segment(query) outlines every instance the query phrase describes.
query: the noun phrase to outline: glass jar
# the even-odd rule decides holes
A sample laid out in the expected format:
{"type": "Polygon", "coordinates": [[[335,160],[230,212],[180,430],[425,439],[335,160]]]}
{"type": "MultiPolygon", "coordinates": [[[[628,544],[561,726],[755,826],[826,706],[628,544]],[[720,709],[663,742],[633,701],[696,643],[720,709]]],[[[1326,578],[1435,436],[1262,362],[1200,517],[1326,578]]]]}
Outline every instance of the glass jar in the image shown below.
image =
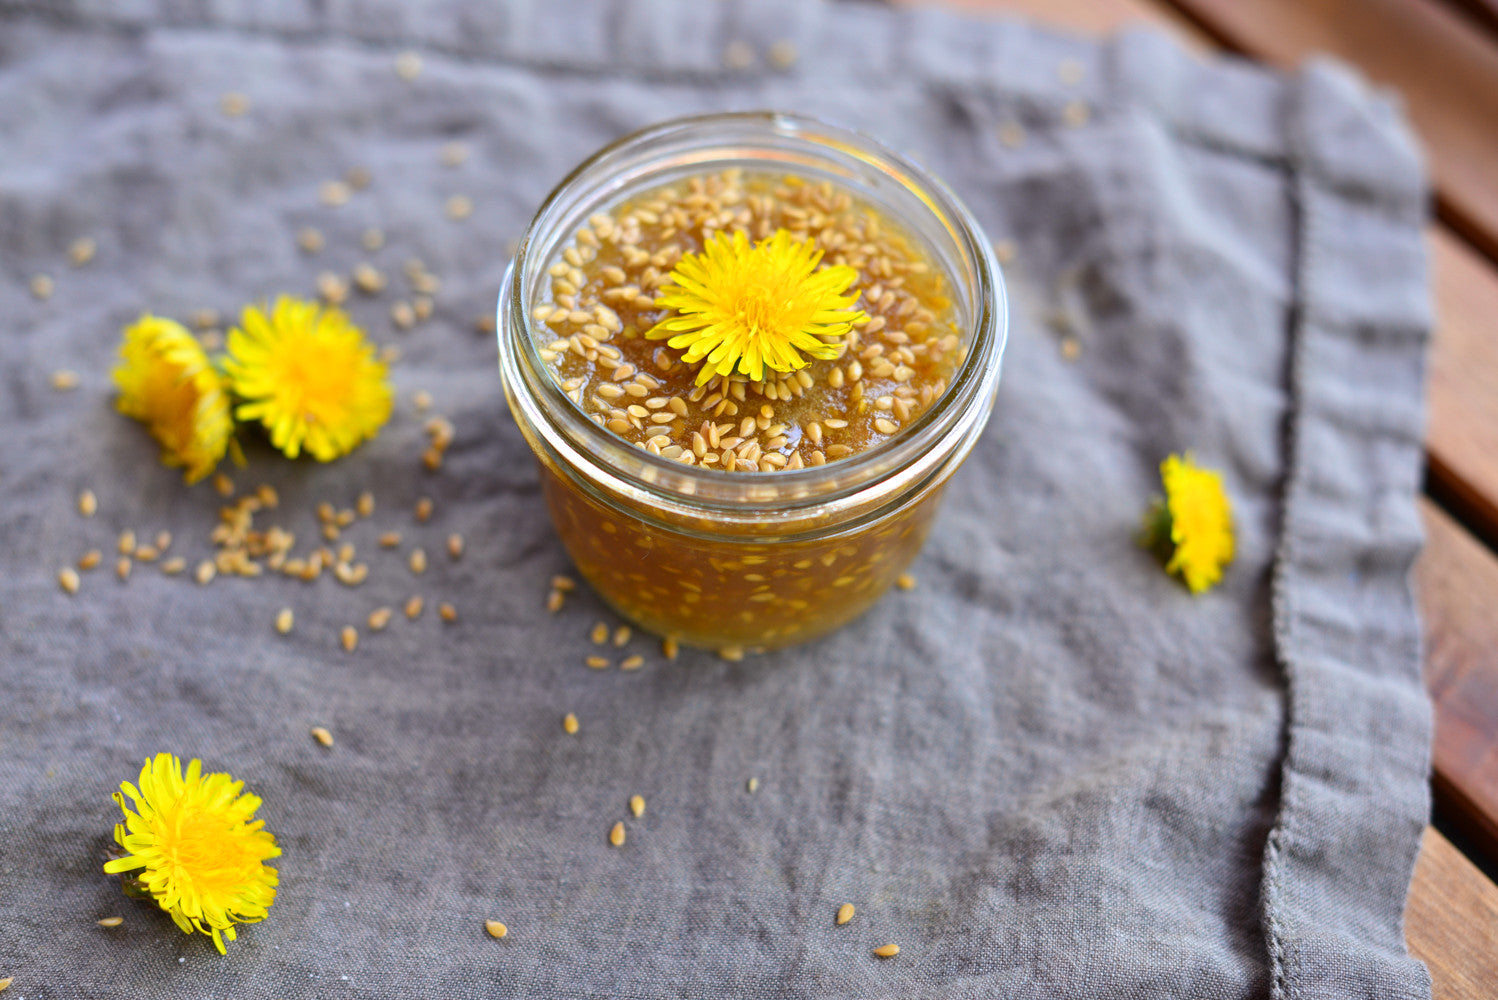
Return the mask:
{"type": "Polygon", "coordinates": [[[969,212],[940,181],[865,136],[808,119],[777,113],[735,113],[679,119],[643,130],[602,149],[574,170],[549,196],[532,222],[506,275],[498,307],[500,366],[511,411],[540,463],[543,491],[559,534],[582,576],[622,615],[648,630],[690,644],[725,650],[757,650],[801,642],[841,626],[867,610],[908,566],[926,539],[944,486],[976,442],[991,412],[1007,330],[1005,287],[991,247],[969,212]],[[533,312],[550,267],[586,220],[637,193],[686,177],[735,167],[797,176],[811,183],[829,182],[898,222],[948,278],[956,321],[967,351],[943,394],[899,433],[871,448],[834,461],[793,471],[737,472],[680,463],[631,445],[596,423],[564,393],[542,359],[533,312]]]}

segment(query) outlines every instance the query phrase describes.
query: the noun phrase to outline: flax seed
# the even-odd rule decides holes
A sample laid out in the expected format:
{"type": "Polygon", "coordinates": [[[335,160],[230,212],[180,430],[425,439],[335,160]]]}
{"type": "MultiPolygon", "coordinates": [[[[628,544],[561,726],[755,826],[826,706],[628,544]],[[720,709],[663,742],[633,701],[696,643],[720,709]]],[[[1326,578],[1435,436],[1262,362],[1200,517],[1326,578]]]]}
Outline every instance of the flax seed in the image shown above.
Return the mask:
{"type": "Polygon", "coordinates": [[[574,714],[570,712],[563,716],[562,724],[564,731],[570,735],[575,735],[579,730],[580,726],[577,718],[574,714]]]}
{"type": "Polygon", "coordinates": [[[352,276],[355,286],[362,292],[369,294],[376,294],[382,291],[386,285],[386,278],[378,269],[367,263],[361,263],[355,267],[352,276]]]}
{"type": "Polygon", "coordinates": [[[119,916],[111,916],[97,920],[98,926],[105,928],[111,928],[119,926],[124,923],[124,918],[119,916]]]}
{"type": "Polygon", "coordinates": [[[214,561],[204,560],[199,563],[194,574],[196,581],[199,585],[207,585],[215,576],[217,572],[214,561]]]}
{"type": "Polygon", "coordinates": [[[313,254],[320,252],[324,247],[325,241],[322,233],[315,228],[307,227],[298,231],[297,244],[304,253],[313,254]]]}
{"type": "Polygon", "coordinates": [[[750,777],[746,783],[746,791],[751,794],[753,794],[757,792],[759,785],[759,779],[756,777],[750,777]]]}
{"type": "Polygon", "coordinates": [[[875,948],[873,954],[882,959],[887,959],[896,956],[900,951],[899,945],[892,943],[875,948]]]}
{"type": "Polygon", "coordinates": [[[94,258],[97,248],[94,239],[83,237],[74,241],[69,248],[69,258],[75,267],[81,267],[86,265],[94,258]]]}
{"type": "Polygon", "coordinates": [[[456,167],[462,165],[468,159],[468,148],[464,143],[455,141],[444,145],[441,152],[440,163],[446,167],[456,167]]]}
{"type": "Polygon", "coordinates": [[[450,558],[455,560],[461,558],[465,549],[464,540],[460,534],[454,533],[448,536],[446,543],[446,547],[450,558]]]}
{"type": "Polygon", "coordinates": [[[608,837],[609,842],[612,846],[619,847],[625,843],[626,839],[626,831],[623,823],[621,821],[615,823],[609,832],[608,837]]]}
{"type": "Polygon", "coordinates": [[[408,82],[415,80],[420,74],[422,70],[422,60],[420,54],[414,51],[404,51],[396,57],[394,65],[395,71],[400,78],[408,82]]]}
{"type": "Polygon", "coordinates": [[[915,588],[917,583],[916,578],[912,575],[908,573],[902,573],[897,578],[896,583],[899,588],[903,590],[911,590],[915,588]]]}
{"type": "Polygon", "coordinates": [[[631,629],[627,626],[620,625],[613,633],[613,645],[616,647],[622,647],[627,644],[631,637],[632,633],[631,629]]]}
{"type": "Polygon", "coordinates": [[[416,323],[416,316],[413,308],[409,302],[403,301],[397,301],[390,308],[391,321],[400,329],[410,329],[416,323]]]}
{"type": "Polygon", "coordinates": [[[609,635],[609,630],[606,624],[602,622],[598,622],[593,628],[590,633],[590,639],[596,645],[602,645],[608,641],[609,635]]]}
{"type": "Polygon", "coordinates": [[[637,819],[642,817],[646,808],[646,803],[644,798],[637,794],[632,796],[629,801],[629,808],[632,815],[637,819]]]}
{"type": "Polygon", "coordinates": [[[552,589],[548,595],[546,604],[548,612],[555,613],[560,611],[565,601],[565,595],[563,591],[556,589],[552,589]]]}
{"type": "Polygon", "coordinates": [[[414,620],[420,616],[424,608],[424,600],[420,595],[415,595],[408,599],[403,608],[405,614],[408,619],[414,620]]]}
{"type": "Polygon", "coordinates": [[[117,560],[116,567],[116,571],[118,578],[122,581],[128,580],[132,570],[132,560],[127,556],[122,556],[117,560]]]}
{"type": "Polygon", "coordinates": [[[444,622],[449,623],[457,622],[458,614],[455,607],[449,603],[444,602],[439,604],[438,609],[439,618],[444,622]]]}
{"type": "Polygon", "coordinates": [[[424,523],[430,519],[433,511],[433,501],[427,497],[422,497],[416,503],[414,509],[414,516],[416,521],[424,523]]]}
{"type": "Polygon", "coordinates": [[[644,665],[644,657],[637,654],[625,658],[620,663],[620,669],[626,671],[631,671],[639,669],[644,665]]]}
{"type": "Polygon", "coordinates": [[[52,373],[50,377],[50,383],[53,389],[59,391],[67,391],[76,388],[80,381],[76,372],[65,369],[60,369],[52,373]]]}
{"type": "Polygon", "coordinates": [[[96,548],[88,551],[78,560],[77,565],[78,569],[85,571],[91,570],[97,567],[102,561],[102,552],[96,548]]]}
{"type": "Polygon", "coordinates": [[[474,207],[472,200],[468,197],[463,195],[453,195],[446,200],[445,207],[445,212],[448,218],[455,221],[465,220],[472,215],[474,207]]]}
{"type": "Polygon", "coordinates": [[[357,630],[351,626],[344,626],[340,633],[340,641],[343,648],[348,652],[352,652],[357,648],[359,637],[357,630]]]}
{"type": "Polygon", "coordinates": [[[853,918],[855,911],[854,905],[850,903],[844,903],[838,908],[835,918],[835,925],[840,926],[845,925],[853,918]]]}
{"type": "Polygon", "coordinates": [[[376,632],[384,630],[390,622],[393,612],[390,607],[379,607],[370,613],[367,620],[367,624],[370,630],[376,632]]]}
{"type": "Polygon", "coordinates": [[[589,668],[597,670],[606,669],[610,666],[610,662],[607,657],[595,655],[589,655],[584,661],[589,668]]]}
{"type": "Polygon", "coordinates": [[[30,279],[29,286],[32,296],[41,301],[46,301],[54,294],[55,284],[52,278],[45,274],[37,274],[30,279]]]}
{"type": "Polygon", "coordinates": [[[294,614],[291,608],[283,608],[277,615],[274,623],[276,631],[282,635],[290,634],[294,626],[294,614]]]}
{"type": "Polygon", "coordinates": [[[311,729],[310,734],[315,741],[324,748],[331,748],[334,744],[334,739],[332,734],[327,728],[321,727],[315,727],[311,729]]]}
{"type": "Polygon", "coordinates": [[[161,563],[161,570],[163,574],[175,576],[183,572],[186,567],[186,559],[180,556],[177,556],[166,560],[161,563]]]}
{"type": "Polygon", "coordinates": [[[59,571],[58,580],[61,587],[65,592],[71,595],[77,593],[80,585],[80,579],[77,571],[70,567],[66,567],[59,571]]]}
{"type": "Polygon", "coordinates": [[[503,939],[508,934],[508,929],[505,924],[497,920],[490,919],[485,921],[485,929],[490,936],[496,939],[503,939]]]}
{"type": "Polygon", "coordinates": [[[79,494],[77,504],[80,515],[86,518],[92,518],[97,511],[97,499],[93,491],[86,489],[79,494]]]}

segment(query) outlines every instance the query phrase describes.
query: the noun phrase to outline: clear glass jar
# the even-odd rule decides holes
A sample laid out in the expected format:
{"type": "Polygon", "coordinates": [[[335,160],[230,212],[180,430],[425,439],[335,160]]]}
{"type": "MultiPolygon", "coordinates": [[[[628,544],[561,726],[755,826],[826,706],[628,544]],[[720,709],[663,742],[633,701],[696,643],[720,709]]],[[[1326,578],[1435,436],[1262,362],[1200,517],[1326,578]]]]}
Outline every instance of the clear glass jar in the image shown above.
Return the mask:
{"type": "Polygon", "coordinates": [[[860,134],[783,113],[738,113],[679,119],[643,130],[602,149],[572,172],[548,197],[532,223],[507,273],[498,306],[499,364],[512,413],[540,462],[543,489],[559,534],[582,575],[620,614],[655,633],[709,648],[764,649],[805,641],[843,625],[867,610],[907,567],[925,541],[944,485],[974,445],[991,412],[1007,330],[1007,309],[1002,278],[990,244],[969,212],[947,188],[920,168],[860,134]],[[876,207],[915,238],[948,280],[966,353],[942,396],[900,433],[867,450],[821,465],[792,471],[736,472],[683,464],[640,449],[593,422],[562,390],[542,359],[532,313],[551,265],[587,219],[635,194],[690,175],[735,168],[800,176],[809,182],[827,182],[876,207]]]}

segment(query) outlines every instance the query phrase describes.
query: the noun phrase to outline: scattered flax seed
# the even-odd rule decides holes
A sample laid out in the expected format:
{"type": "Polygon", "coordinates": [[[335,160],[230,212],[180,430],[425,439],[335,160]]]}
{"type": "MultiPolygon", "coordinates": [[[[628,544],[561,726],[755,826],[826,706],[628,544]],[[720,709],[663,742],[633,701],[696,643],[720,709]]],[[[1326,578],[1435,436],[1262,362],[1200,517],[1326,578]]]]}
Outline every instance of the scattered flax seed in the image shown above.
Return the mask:
{"type": "Polygon", "coordinates": [[[354,166],[345,173],[344,181],[354,190],[363,190],[369,187],[372,180],[372,174],[368,168],[361,166],[354,166]]]}
{"type": "Polygon", "coordinates": [[[355,505],[355,509],[359,517],[368,518],[375,512],[375,499],[372,493],[368,491],[364,491],[358,497],[355,505]]]}
{"type": "Polygon", "coordinates": [[[565,602],[565,593],[557,589],[552,589],[548,594],[546,604],[547,610],[552,613],[560,611],[565,602]]]}
{"type": "Polygon", "coordinates": [[[632,796],[629,801],[629,807],[632,814],[635,818],[639,818],[643,816],[646,806],[645,798],[637,794],[632,796]]]}
{"type": "Polygon", "coordinates": [[[1060,346],[1060,352],[1063,359],[1069,362],[1075,361],[1080,358],[1082,351],[1081,343],[1077,338],[1070,336],[1066,336],[1061,339],[1060,346]]]}
{"type": "Polygon", "coordinates": [[[601,645],[608,641],[609,635],[609,630],[607,626],[604,622],[598,622],[592,629],[590,633],[590,638],[593,643],[597,645],[601,645]]]}
{"type": "Polygon", "coordinates": [[[620,821],[614,824],[608,835],[608,839],[611,845],[618,847],[622,846],[625,842],[626,838],[626,831],[623,823],[620,821]]]}
{"type": "Polygon", "coordinates": [[[429,520],[433,511],[433,501],[427,497],[423,497],[418,499],[414,507],[414,517],[419,522],[425,522],[429,520]]]}
{"type": "Polygon", "coordinates": [[[726,68],[733,71],[743,71],[752,67],[755,61],[755,54],[753,48],[744,41],[735,41],[730,43],[725,47],[723,55],[723,63],[726,68]]]}
{"type": "Polygon", "coordinates": [[[433,404],[433,398],[429,392],[425,390],[415,390],[412,395],[412,403],[417,412],[425,412],[429,410],[433,404]]]}
{"type": "Polygon", "coordinates": [[[79,384],[79,376],[72,370],[63,369],[53,372],[50,378],[50,383],[53,389],[59,391],[66,391],[76,388],[79,384]]]}
{"type": "Polygon", "coordinates": [[[173,539],[172,533],[166,530],[162,530],[157,533],[155,540],[156,548],[163,553],[171,546],[173,539]]]}
{"type": "Polygon", "coordinates": [[[748,793],[752,794],[756,793],[759,786],[759,781],[757,777],[750,777],[746,784],[746,789],[748,793]]]}
{"type": "Polygon", "coordinates": [[[0,978],[0,992],[2,992],[10,987],[13,981],[13,977],[6,977],[0,978]]]}
{"type": "Polygon", "coordinates": [[[78,561],[77,565],[80,570],[87,571],[95,568],[102,562],[102,553],[97,549],[92,549],[85,553],[78,561]]]}
{"type": "Polygon", "coordinates": [[[328,207],[338,207],[347,203],[350,199],[352,193],[349,185],[342,181],[323,181],[319,186],[318,192],[319,200],[328,207]]]}
{"type": "Polygon", "coordinates": [[[250,100],[245,94],[238,92],[227,92],[220,97],[220,110],[225,116],[233,118],[240,117],[247,113],[250,108],[250,100]]]}
{"type": "Polygon", "coordinates": [[[119,926],[124,923],[124,918],[119,916],[111,916],[97,920],[98,927],[111,928],[119,926]]]}
{"type": "Polygon", "coordinates": [[[439,604],[438,611],[439,618],[444,622],[451,623],[457,621],[458,614],[454,606],[449,603],[444,602],[439,604]]]}
{"type": "Polygon", "coordinates": [[[464,540],[460,534],[454,533],[448,536],[446,543],[446,547],[450,558],[455,560],[462,557],[464,550],[464,540]]]}
{"type": "Polygon", "coordinates": [[[97,248],[95,241],[87,237],[76,239],[69,247],[69,257],[74,266],[79,267],[85,266],[94,258],[97,248]]]}
{"type": "Polygon", "coordinates": [[[1090,117],[1090,110],[1087,104],[1081,101],[1070,101],[1063,109],[1062,117],[1065,124],[1071,127],[1080,127],[1086,124],[1090,117]]]}
{"type": "Polygon", "coordinates": [[[556,575],[551,578],[551,587],[556,590],[565,593],[569,593],[576,589],[576,583],[571,577],[564,575],[556,575]]]}
{"type": "Polygon", "coordinates": [[[409,556],[408,563],[410,571],[414,574],[421,574],[425,572],[427,568],[427,559],[424,549],[417,548],[412,550],[409,556]]]}
{"type": "Polygon", "coordinates": [[[917,583],[916,578],[912,575],[908,573],[902,573],[897,578],[896,583],[899,588],[903,590],[911,590],[915,588],[917,583]]]}
{"type": "Polygon", "coordinates": [[[475,333],[485,336],[493,335],[496,329],[494,317],[486,315],[475,318],[473,326],[475,333]]]}
{"type": "Polygon", "coordinates": [[[218,473],[213,478],[212,482],[214,490],[222,497],[230,497],[234,492],[235,487],[233,481],[226,475],[222,473],[218,473]]]}
{"type": "Polygon", "coordinates": [[[378,538],[378,544],[383,548],[393,548],[398,547],[401,543],[402,537],[399,532],[392,531],[383,533],[378,538]]]}
{"type": "Polygon", "coordinates": [[[117,560],[116,569],[117,575],[122,582],[129,579],[133,565],[132,560],[127,556],[122,556],[117,560]]]}
{"type": "Polygon", "coordinates": [[[587,667],[598,670],[606,669],[610,666],[610,662],[607,657],[595,655],[589,655],[584,661],[587,667]]]}
{"type": "Polygon", "coordinates": [[[424,598],[419,595],[415,595],[408,599],[403,608],[405,614],[408,619],[414,620],[420,616],[424,608],[424,598]]]}
{"type": "Polygon", "coordinates": [[[442,148],[440,160],[442,165],[446,167],[456,167],[462,165],[467,159],[469,154],[468,147],[462,142],[454,141],[445,144],[442,148]]]}
{"type": "Polygon", "coordinates": [[[374,228],[369,228],[364,231],[361,237],[361,244],[366,250],[371,252],[379,250],[384,246],[385,238],[381,230],[374,228]]]}
{"type": "Polygon", "coordinates": [[[835,918],[835,925],[840,926],[847,924],[853,917],[855,913],[855,908],[853,904],[849,903],[844,903],[838,908],[835,918]]]}
{"type": "Polygon", "coordinates": [[[626,671],[631,671],[639,669],[644,665],[644,656],[636,654],[628,657],[621,661],[620,665],[620,669],[626,671]]]}
{"type": "Polygon", "coordinates": [[[1016,246],[1011,240],[999,240],[994,243],[995,258],[1002,264],[1007,264],[1013,261],[1016,255],[1016,246]]]}
{"type": "Polygon", "coordinates": [[[768,62],[776,69],[785,70],[794,65],[798,57],[798,52],[794,43],[786,39],[774,41],[767,52],[768,62]]]}
{"type": "Polygon", "coordinates": [[[53,279],[45,274],[39,274],[32,277],[29,284],[31,293],[36,299],[44,301],[50,298],[54,292],[55,286],[53,279]]]}
{"type": "Polygon", "coordinates": [[[84,489],[79,495],[77,504],[80,515],[86,518],[90,518],[94,516],[97,511],[97,499],[95,494],[90,489],[84,489]]]}
{"type": "Polygon", "coordinates": [[[1025,133],[1023,127],[1018,122],[1011,121],[1003,123],[999,128],[998,133],[999,140],[1004,147],[1011,149],[1016,149],[1023,145],[1025,140],[1025,133]]]}
{"type": "Polygon", "coordinates": [[[422,60],[420,55],[413,51],[404,51],[397,56],[395,62],[395,71],[400,78],[410,82],[418,77],[422,69],[422,60]]]}
{"type": "Polygon", "coordinates": [[[396,302],[391,306],[390,315],[392,321],[399,329],[408,329],[415,325],[416,319],[415,313],[410,303],[403,300],[396,302]]]}
{"type": "Polygon", "coordinates": [[[381,631],[387,627],[391,619],[393,611],[390,607],[380,607],[371,612],[368,617],[367,624],[371,631],[381,631]]]}
{"type": "Polygon", "coordinates": [[[496,939],[502,939],[508,934],[508,929],[505,924],[497,920],[490,919],[485,921],[485,929],[490,936],[496,939]]]}
{"type": "Polygon", "coordinates": [[[280,610],[275,619],[275,628],[278,633],[282,635],[289,634],[294,626],[294,614],[292,609],[288,607],[280,610]]]}
{"type": "Polygon", "coordinates": [[[323,727],[314,727],[310,732],[311,735],[318,744],[326,748],[331,748],[334,744],[334,739],[330,731],[323,727]]]}
{"type": "Polygon", "coordinates": [[[348,299],[348,283],[333,272],[323,272],[316,278],[316,285],[319,296],[327,302],[334,305],[340,305],[348,299]]]}
{"type": "Polygon", "coordinates": [[[359,637],[357,630],[351,626],[344,626],[340,633],[340,641],[343,647],[346,651],[351,652],[357,648],[359,637]]]}
{"type": "Polygon", "coordinates": [[[315,228],[308,227],[301,229],[296,240],[301,250],[309,254],[319,253],[323,248],[325,243],[323,234],[315,228]]]}
{"type": "Polygon", "coordinates": [[[186,569],[186,559],[180,556],[176,556],[166,560],[161,563],[161,570],[164,574],[173,576],[181,574],[186,569]]]}
{"type": "Polygon", "coordinates": [[[155,546],[147,545],[139,545],[134,554],[135,558],[139,561],[148,563],[153,562],[159,557],[159,552],[155,546]]]}
{"type": "Polygon", "coordinates": [[[446,200],[445,207],[445,212],[448,218],[457,221],[465,220],[472,215],[474,207],[472,199],[464,195],[453,195],[446,200]]]}
{"type": "Polygon", "coordinates": [[[563,717],[562,726],[565,732],[570,735],[576,734],[579,729],[579,723],[577,718],[574,714],[569,712],[563,717]]]}
{"type": "Polygon", "coordinates": [[[887,959],[895,956],[900,952],[900,948],[897,944],[891,943],[873,949],[873,954],[882,959],[887,959]]]}
{"type": "Polygon", "coordinates": [[[422,458],[423,465],[428,471],[433,472],[440,470],[443,462],[443,456],[442,452],[434,448],[429,448],[423,451],[422,458]]]}
{"type": "Polygon", "coordinates": [[[667,636],[662,642],[662,651],[666,658],[673,661],[676,659],[679,652],[679,645],[677,639],[667,636]]]}
{"type": "Polygon", "coordinates": [[[136,545],[136,536],[133,530],[126,529],[119,535],[117,547],[120,554],[127,555],[131,554],[135,551],[136,545]]]}
{"type": "Polygon", "coordinates": [[[738,662],[743,660],[744,656],[744,649],[740,646],[735,645],[722,648],[718,650],[718,655],[723,659],[732,662],[738,662]]]}
{"type": "Polygon", "coordinates": [[[70,567],[66,567],[59,571],[58,580],[61,587],[68,594],[76,594],[80,585],[80,579],[77,571],[70,567]]]}
{"type": "Polygon", "coordinates": [[[207,585],[216,576],[216,567],[214,562],[210,560],[203,560],[198,565],[194,574],[196,581],[199,585],[207,585]]]}
{"type": "Polygon", "coordinates": [[[355,267],[352,276],[355,286],[362,292],[366,294],[377,294],[386,287],[386,278],[378,269],[367,263],[361,263],[355,267]]]}
{"type": "Polygon", "coordinates": [[[220,322],[220,314],[216,309],[208,308],[195,310],[192,316],[193,326],[201,332],[218,326],[220,322]]]}
{"type": "Polygon", "coordinates": [[[613,645],[616,647],[622,647],[627,644],[632,635],[631,629],[627,626],[620,625],[614,632],[613,637],[613,645]]]}

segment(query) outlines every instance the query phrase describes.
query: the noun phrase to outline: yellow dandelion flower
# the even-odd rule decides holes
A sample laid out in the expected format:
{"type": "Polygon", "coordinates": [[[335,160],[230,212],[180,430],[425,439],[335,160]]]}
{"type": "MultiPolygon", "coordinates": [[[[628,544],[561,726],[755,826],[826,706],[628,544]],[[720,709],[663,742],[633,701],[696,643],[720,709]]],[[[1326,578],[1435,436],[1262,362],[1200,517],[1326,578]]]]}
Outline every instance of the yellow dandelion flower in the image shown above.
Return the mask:
{"type": "Polygon", "coordinates": [[[1220,581],[1223,570],[1234,558],[1234,539],[1231,505],[1223,486],[1220,473],[1196,465],[1188,452],[1184,457],[1171,454],[1159,466],[1166,497],[1157,500],[1146,514],[1140,543],[1155,550],[1165,564],[1166,572],[1180,576],[1192,593],[1202,593],[1220,581]]]}
{"type": "Polygon", "coordinates": [[[703,385],[715,374],[725,376],[737,370],[757,381],[763,379],[765,366],[782,373],[798,370],[810,363],[802,355],[823,359],[836,357],[842,348],[825,340],[845,335],[853,325],[868,322],[867,314],[853,308],[859,293],[845,294],[858,275],[852,267],[839,265],[816,270],[823,254],[812,241],[796,242],[783,228],[752,247],[742,230],[731,236],[719,231],[708,239],[702,252],[685,254],[669,275],[673,283],[663,287],[654,304],[673,311],[645,334],[650,339],[667,339],[670,347],[686,350],[682,360],[690,364],[705,360],[695,381],[703,385]]]}
{"type": "Polygon", "coordinates": [[[259,420],[267,430],[273,445],[293,459],[304,449],[320,461],[331,461],[376,435],[391,413],[393,398],[387,368],[363,334],[339,308],[282,296],[272,309],[246,307],[239,326],[229,331],[225,371],[235,394],[241,400],[234,413],[240,420],[259,420]]]}
{"type": "Polygon", "coordinates": [[[144,423],[162,448],[161,459],[166,465],[183,468],[187,483],[197,482],[212,472],[231,445],[233,426],[229,399],[221,376],[213,367],[199,342],[182,325],[170,320],[146,314],[124,330],[119,353],[121,361],[112,374],[118,390],[117,410],[144,423]]]}
{"type": "Polygon", "coordinates": [[[235,924],[262,921],[275,898],[278,872],[262,862],[281,855],[274,838],[253,815],[262,802],[257,796],[240,793],[244,783],[220,772],[202,776],[200,760],[191,760],[184,775],[180,759],[162,752],[144,763],[137,786],[125,781],[112,797],[124,812],[125,824],[115,826],[114,840],[129,853],[104,864],[106,874],[129,874],[126,881],[149,895],[186,934],[195,930],[211,936],[218,951],[225,954],[223,939],[236,940],[235,924]],[[135,812],[124,801],[129,797],[135,812]]]}

